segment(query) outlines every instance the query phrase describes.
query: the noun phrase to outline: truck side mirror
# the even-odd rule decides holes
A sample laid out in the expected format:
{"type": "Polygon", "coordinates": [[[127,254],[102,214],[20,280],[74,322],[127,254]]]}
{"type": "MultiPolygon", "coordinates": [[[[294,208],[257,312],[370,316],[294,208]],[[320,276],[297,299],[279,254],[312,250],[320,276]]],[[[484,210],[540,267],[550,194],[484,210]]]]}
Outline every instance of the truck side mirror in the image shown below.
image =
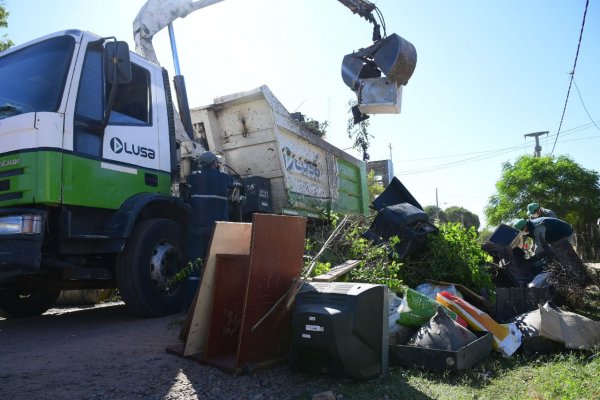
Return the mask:
{"type": "Polygon", "coordinates": [[[130,82],[132,78],[131,64],[128,44],[123,41],[112,41],[105,44],[105,72],[107,80],[111,84],[116,85],[130,82]]]}

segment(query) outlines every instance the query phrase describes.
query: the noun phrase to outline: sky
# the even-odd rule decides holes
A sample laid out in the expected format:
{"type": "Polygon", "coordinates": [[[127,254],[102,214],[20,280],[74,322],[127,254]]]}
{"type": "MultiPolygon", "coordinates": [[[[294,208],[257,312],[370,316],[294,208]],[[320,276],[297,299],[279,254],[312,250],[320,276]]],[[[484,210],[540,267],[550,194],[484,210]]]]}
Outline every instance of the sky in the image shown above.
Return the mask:
{"type": "MultiPolygon", "coordinates": [[[[473,212],[485,223],[483,209],[494,192],[504,162],[514,162],[517,157],[534,152],[535,139],[524,134],[546,131],[550,132],[539,137],[542,155],[567,155],[584,168],[600,172],[600,0],[590,0],[568,101],[567,96],[581,32],[586,0],[512,0],[492,1],[470,0],[374,0],[384,18],[387,34],[396,33],[413,44],[417,52],[417,68],[403,91],[401,114],[370,116],[371,160],[392,159],[395,175],[422,205],[461,206],[473,212]]],[[[266,85],[290,112],[300,112],[312,119],[328,123],[326,140],[360,159],[362,154],[352,149],[346,130],[349,115],[346,104],[356,96],[341,80],[341,64],[343,56],[371,44],[372,25],[334,0],[225,0],[173,22],[181,72],[185,76],[190,107],[209,105],[217,97],[266,85]]],[[[145,0],[76,1],[72,0],[2,0],[9,14],[7,29],[0,29],[17,45],[56,31],[75,28],[127,41],[134,50],[132,23],[145,0]]],[[[154,45],[161,64],[173,74],[173,62],[166,29],[155,36],[154,45]]]]}

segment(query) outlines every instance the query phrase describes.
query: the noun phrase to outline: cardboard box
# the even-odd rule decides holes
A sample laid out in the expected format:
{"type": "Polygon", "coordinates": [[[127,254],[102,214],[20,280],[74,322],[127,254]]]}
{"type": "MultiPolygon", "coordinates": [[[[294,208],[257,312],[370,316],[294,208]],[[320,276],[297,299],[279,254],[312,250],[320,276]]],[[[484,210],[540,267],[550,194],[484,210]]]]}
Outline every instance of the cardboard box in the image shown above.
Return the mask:
{"type": "Polygon", "coordinates": [[[389,349],[390,365],[397,365],[407,367],[414,367],[438,371],[450,371],[454,372],[463,370],[471,367],[488,356],[492,349],[493,337],[491,333],[485,332],[475,332],[479,339],[456,351],[438,350],[430,349],[404,344],[391,344],[389,349]]]}

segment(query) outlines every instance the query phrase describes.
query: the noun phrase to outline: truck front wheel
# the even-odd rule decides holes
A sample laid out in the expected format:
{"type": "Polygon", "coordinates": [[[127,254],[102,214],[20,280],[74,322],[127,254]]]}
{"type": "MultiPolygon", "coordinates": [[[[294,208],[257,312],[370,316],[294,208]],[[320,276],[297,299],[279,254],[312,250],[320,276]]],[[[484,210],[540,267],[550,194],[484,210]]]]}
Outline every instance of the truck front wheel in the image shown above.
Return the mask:
{"type": "Polygon", "coordinates": [[[135,315],[146,317],[162,316],[181,311],[183,302],[183,284],[173,279],[174,275],[184,267],[184,257],[181,245],[182,241],[180,224],[168,219],[151,219],[142,221],[136,225],[124,251],[120,254],[117,260],[116,271],[117,282],[119,291],[128,309],[135,315]]]}
{"type": "Polygon", "coordinates": [[[60,290],[49,289],[45,288],[43,284],[35,284],[31,285],[20,285],[15,288],[5,289],[0,289],[0,317],[9,318],[15,318],[37,316],[42,314],[54,305],[60,293],[60,290]]]}

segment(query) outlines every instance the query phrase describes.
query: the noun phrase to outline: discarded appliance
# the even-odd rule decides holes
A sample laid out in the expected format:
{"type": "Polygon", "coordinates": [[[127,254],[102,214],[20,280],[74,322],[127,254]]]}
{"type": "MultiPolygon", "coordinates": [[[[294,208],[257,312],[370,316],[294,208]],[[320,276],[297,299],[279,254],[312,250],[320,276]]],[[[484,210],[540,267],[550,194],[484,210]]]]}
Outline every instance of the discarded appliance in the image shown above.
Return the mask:
{"type": "Polygon", "coordinates": [[[400,181],[395,176],[386,188],[371,204],[371,208],[379,211],[368,230],[362,236],[377,245],[388,241],[392,236],[398,236],[401,240],[394,249],[401,260],[409,254],[423,249],[427,242],[427,235],[438,231],[437,227],[429,222],[429,218],[418,202],[400,181]]]}
{"type": "Polygon", "coordinates": [[[483,244],[483,248],[490,253],[503,250],[503,248],[507,246],[512,248],[516,246],[520,237],[520,231],[512,227],[505,224],[500,224],[494,231],[490,236],[488,240],[483,244]]]}
{"type": "Polygon", "coordinates": [[[371,206],[375,210],[379,211],[385,207],[401,203],[408,203],[419,209],[423,210],[423,208],[420,204],[400,181],[397,177],[393,177],[390,184],[386,188],[377,198],[372,201],[371,206]]]}
{"type": "Polygon", "coordinates": [[[427,214],[422,210],[409,203],[401,203],[390,206],[387,206],[380,210],[367,231],[362,235],[367,239],[372,240],[374,244],[380,244],[388,241],[392,236],[398,236],[400,241],[395,247],[395,251],[400,259],[404,258],[409,254],[423,249],[427,243],[427,235],[438,231],[437,227],[429,222],[427,214]]]}
{"type": "Polygon", "coordinates": [[[326,282],[304,283],[301,290],[296,296],[292,322],[292,342],[290,356],[290,369],[314,372],[322,372],[336,376],[346,376],[357,379],[370,379],[386,373],[388,369],[389,331],[389,299],[387,286],[363,283],[326,282]]]}
{"type": "Polygon", "coordinates": [[[487,241],[482,245],[482,249],[492,256],[500,267],[499,275],[496,280],[497,286],[510,287],[526,287],[542,270],[544,263],[535,258],[526,260],[524,251],[519,246],[522,240],[522,236],[520,231],[510,226],[501,223],[495,230],[487,241]]]}

